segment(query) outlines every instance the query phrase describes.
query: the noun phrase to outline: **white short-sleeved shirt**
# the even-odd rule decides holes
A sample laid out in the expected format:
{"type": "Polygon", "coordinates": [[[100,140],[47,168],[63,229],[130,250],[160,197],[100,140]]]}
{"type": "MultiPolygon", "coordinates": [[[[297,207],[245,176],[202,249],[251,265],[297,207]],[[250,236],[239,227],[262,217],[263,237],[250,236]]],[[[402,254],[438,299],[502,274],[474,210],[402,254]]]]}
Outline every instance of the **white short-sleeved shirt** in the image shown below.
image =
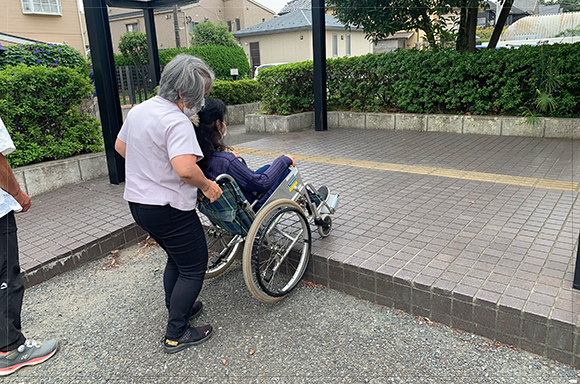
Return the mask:
{"type": "Polygon", "coordinates": [[[187,211],[195,209],[197,193],[197,188],[183,181],[175,172],[170,160],[179,155],[196,155],[199,161],[203,156],[195,134],[193,125],[176,104],[161,97],[157,96],[132,108],[127,117],[117,137],[126,144],[126,182],[124,194],[125,200],[136,203],[164,206],[168,204],[176,209],[187,211]]]}
{"type": "MultiPolygon", "coordinates": [[[[19,204],[11,195],[4,191],[5,190],[0,189],[0,217],[3,217],[11,211],[19,212],[23,209],[19,204]]],[[[15,147],[11,138],[3,122],[0,117],[0,152],[2,155],[6,155],[14,151],[15,147]]]]}

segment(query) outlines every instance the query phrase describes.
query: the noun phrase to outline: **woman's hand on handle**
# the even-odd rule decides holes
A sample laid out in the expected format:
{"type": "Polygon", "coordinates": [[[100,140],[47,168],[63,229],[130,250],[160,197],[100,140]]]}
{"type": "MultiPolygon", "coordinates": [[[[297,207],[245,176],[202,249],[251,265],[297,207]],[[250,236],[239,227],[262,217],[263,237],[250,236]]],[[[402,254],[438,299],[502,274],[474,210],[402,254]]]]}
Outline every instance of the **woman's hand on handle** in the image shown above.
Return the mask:
{"type": "Polygon", "coordinates": [[[221,188],[213,181],[206,178],[197,164],[197,156],[193,155],[181,155],[173,158],[171,161],[172,166],[177,175],[183,180],[189,184],[201,189],[205,196],[210,199],[210,202],[213,202],[221,196],[222,192],[221,188]]]}
{"type": "Polygon", "coordinates": [[[215,201],[220,197],[223,191],[222,190],[216,182],[209,180],[208,181],[208,185],[204,188],[200,188],[205,196],[213,203],[215,201]]]}

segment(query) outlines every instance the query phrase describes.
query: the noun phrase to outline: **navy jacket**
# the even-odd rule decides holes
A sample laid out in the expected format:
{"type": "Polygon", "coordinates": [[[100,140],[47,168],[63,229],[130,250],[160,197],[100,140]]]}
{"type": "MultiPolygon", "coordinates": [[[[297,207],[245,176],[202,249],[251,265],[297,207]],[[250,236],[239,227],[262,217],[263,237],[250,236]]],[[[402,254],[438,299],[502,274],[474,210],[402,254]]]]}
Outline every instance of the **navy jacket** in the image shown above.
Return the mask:
{"type": "Polygon", "coordinates": [[[263,173],[256,173],[253,171],[232,153],[216,151],[208,163],[207,168],[204,173],[207,178],[213,180],[220,174],[226,173],[233,177],[244,192],[249,202],[253,202],[257,193],[267,191],[272,187],[277,185],[278,180],[287,168],[292,164],[292,160],[286,156],[281,156],[275,159],[269,168],[263,173]]]}

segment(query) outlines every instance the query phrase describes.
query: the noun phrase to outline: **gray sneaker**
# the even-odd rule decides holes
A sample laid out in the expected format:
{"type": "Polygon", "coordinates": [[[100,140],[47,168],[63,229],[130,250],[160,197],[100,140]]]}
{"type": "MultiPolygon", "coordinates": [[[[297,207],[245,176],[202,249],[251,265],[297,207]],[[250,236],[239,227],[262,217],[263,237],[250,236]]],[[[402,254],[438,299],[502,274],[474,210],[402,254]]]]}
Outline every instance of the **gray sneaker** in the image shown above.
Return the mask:
{"type": "Polygon", "coordinates": [[[6,376],[13,373],[22,367],[36,365],[46,361],[56,353],[59,347],[59,342],[56,340],[49,340],[42,343],[31,340],[26,340],[24,344],[13,350],[8,352],[0,352],[0,376],[6,376]]]}

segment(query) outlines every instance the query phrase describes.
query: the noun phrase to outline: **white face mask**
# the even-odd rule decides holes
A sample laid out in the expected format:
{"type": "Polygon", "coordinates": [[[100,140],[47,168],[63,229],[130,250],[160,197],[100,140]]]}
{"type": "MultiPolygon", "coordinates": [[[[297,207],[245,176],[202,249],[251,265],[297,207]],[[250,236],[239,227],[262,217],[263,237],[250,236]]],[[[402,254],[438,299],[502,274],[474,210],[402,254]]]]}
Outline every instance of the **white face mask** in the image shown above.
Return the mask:
{"type": "Polygon", "coordinates": [[[184,108],[183,113],[188,117],[190,117],[196,114],[202,110],[204,110],[203,109],[205,105],[205,98],[203,99],[200,107],[194,106],[196,107],[189,109],[191,108],[186,107],[184,102],[184,108]]]}
{"type": "Polygon", "coordinates": [[[184,108],[183,113],[188,117],[190,117],[198,113],[200,109],[199,108],[195,108],[191,109],[184,106],[184,108]]]}

